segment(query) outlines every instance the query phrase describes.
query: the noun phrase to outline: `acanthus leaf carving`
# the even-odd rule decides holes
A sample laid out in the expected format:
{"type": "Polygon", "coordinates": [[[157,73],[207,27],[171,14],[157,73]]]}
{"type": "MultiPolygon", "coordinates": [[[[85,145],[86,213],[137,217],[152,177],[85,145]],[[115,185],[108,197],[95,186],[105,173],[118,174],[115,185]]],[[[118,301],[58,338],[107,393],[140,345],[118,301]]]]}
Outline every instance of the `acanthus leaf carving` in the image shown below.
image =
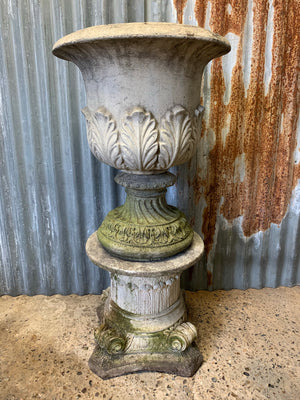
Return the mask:
{"type": "Polygon", "coordinates": [[[86,118],[88,127],[87,134],[90,149],[96,158],[118,169],[136,171],[165,171],[174,165],[178,165],[189,160],[195,151],[198,138],[200,134],[201,123],[204,107],[198,106],[192,117],[188,111],[180,105],[176,105],[165,113],[159,126],[153,115],[142,108],[136,107],[124,117],[120,130],[117,129],[117,125],[111,113],[103,107],[99,107],[94,113],[87,107],[82,110],[86,118]]]}
{"type": "Polygon", "coordinates": [[[169,245],[180,242],[188,238],[192,233],[192,229],[183,216],[173,222],[165,226],[142,226],[130,224],[128,221],[124,221],[113,214],[110,218],[106,218],[100,227],[101,231],[100,235],[102,235],[108,238],[113,242],[120,243],[127,245],[141,247],[145,246],[154,248],[164,245],[169,245]]]}
{"type": "Polygon", "coordinates": [[[120,133],[120,144],[122,156],[127,169],[143,171],[148,171],[154,169],[157,160],[158,146],[158,133],[156,120],[153,117],[150,112],[147,112],[141,108],[137,107],[127,114],[123,122],[120,133]]]}
{"type": "Polygon", "coordinates": [[[160,149],[158,159],[158,169],[167,169],[174,165],[178,165],[190,159],[195,149],[195,141],[196,141],[194,125],[189,113],[185,108],[179,105],[175,105],[172,109],[168,110],[161,121],[160,136],[160,149]]]}
{"type": "Polygon", "coordinates": [[[89,146],[96,158],[118,169],[123,169],[123,164],[118,137],[119,136],[115,121],[109,111],[108,111],[103,107],[99,107],[95,112],[91,112],[87,106],[82,111],[85,116],[88,125],[87,134],[89,146]]]}

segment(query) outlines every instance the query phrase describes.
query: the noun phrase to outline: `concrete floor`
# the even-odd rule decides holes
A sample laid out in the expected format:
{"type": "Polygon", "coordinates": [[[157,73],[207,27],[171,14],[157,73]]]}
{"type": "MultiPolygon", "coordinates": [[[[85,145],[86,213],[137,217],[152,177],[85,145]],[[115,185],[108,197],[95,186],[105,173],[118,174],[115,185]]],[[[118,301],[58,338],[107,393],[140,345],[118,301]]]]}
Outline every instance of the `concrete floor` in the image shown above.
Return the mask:
{"type": "Polygon", "coordinates": [[[279,399],[296,400],[300,398],[299,337],[299,317],[300,287],[240,291],[239,290],[225,291],[186,293],[186,299],[190,314],[190,319],[197,327],[199,334],[198,344],[204,356],[204,363],[194,377],[188,378],[158,373],[139,373],[103,381],[92,373],[87,366],[87,361],[94,347],[93,330],[97,325],[96,307],[99,301],[99,296],[37,296],[33,297],[21,296],[15,298],[4,296],[0,298],[0,400],[18,400],[45,399],[49,400],[72,399],[140,400],[145,399],[250,399],[279,399]]]}

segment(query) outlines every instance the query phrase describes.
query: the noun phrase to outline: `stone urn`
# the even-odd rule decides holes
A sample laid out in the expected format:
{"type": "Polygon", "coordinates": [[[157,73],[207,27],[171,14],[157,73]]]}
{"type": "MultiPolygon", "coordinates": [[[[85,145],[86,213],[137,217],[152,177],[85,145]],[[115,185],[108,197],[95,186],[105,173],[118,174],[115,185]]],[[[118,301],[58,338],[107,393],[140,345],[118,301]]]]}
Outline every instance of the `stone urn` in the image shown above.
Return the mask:
{"type": "Polygon", "coordinates": [[[131,23],[90,27],[65,36],[54,45],[53,52],[55,56],[75,63],[81,71],[86,89],[87,105],[83,110],[87,123],[87,135],[90,149],[97,159],[121,171],[115,178],[117,183],[125,187],[127,195],[125,204],[111,211],[96,232],[87,241],[87,253],[94,263],[110,271],[112,280],[111,293],[107,295],[106,305],[100,313],[103,322],[96,334],[98,347],[90,364],[99,376],[108,377],[137,370],[158,370],[186,375],[192,375],[201,363],[200,353],[190,346],[196,336],[196,328],[186,321],[186,314],[179,281],[180,273],[198,260],[203,252],[203,241],[193,231],[186,218],[180,210],[168,204],[165,197],[167,188],[175,183],[176,177],[168,172],[168,168],[188,162],[196,150],[200,136],[201,121],[204,108],[200,104],[201,81],[204,68],[209,61],[230,51],[230,46],[227,40],[220,36],[198,27],[166,23],[131,23]]]}

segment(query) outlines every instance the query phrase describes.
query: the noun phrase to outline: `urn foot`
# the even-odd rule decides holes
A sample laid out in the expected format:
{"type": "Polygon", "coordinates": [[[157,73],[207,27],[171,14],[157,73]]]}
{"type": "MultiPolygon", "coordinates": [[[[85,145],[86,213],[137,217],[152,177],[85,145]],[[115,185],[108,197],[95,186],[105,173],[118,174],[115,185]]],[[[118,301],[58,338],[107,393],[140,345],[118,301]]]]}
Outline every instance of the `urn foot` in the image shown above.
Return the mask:
{"type": "Polygon", "coordinates": [[[116,182],[127,188],[126,189],[127,197],[124,205],[109,212],[98,230],[97,235],[100,242],[107,251],[113,255],[126,260],[137,261],[161,260],[174,255],[183,251],[189,247],[193,239],[193,231],[183,213],[175,207],[168,205],[165,196],[167,187],[175,183],[176,177],[170,173],[166,173],[154,175],[140,175],[125,173],[120,173],[115,177],[116,182]]]}

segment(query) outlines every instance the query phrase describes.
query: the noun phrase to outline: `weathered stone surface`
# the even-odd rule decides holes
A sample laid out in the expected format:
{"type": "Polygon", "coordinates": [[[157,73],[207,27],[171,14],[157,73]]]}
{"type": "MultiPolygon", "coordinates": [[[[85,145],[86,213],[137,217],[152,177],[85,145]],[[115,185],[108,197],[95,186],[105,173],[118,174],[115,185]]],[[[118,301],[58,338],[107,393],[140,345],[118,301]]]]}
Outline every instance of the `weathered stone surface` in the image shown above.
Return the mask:
{"type": "Polygon", "coordinates": [[[192,345],[183,353],[163,353],[131,354],[112,357],[110,356],[98,346],[95,349],[89,361],[89,366],[93,372],[103,379],[106,379],[115,377],[130,373],[146,371],[151,372],[160,372],[174,374],[181,376],[188,377],[193,376],[202,363],[203,359],[199,350],[196,345],[192,345]]]}
{"type": "Polygon", "coordinates": [[[180,273],[200,257],[203,251],[203,242],[196,233],[191,247],[181,254],[163,261],[151,262],[132,262],[120,260],[106,252],[97,239],[96,232],[89,239],[86,246],[88,255],[93,262],[111,272],[111,288],[104,292],[101,298],[102,304],[98,309],[100,325],[95,332],[97,346],[90,360],[90,365],[93,371],[103,378],[108,378],[135,371],[163,371],[188,376],[194,373],[203,361],[199,351],[193,344],[197,336],[197,331],[193,324],[187,321],[186,308],[180,288],[180,273]]]}
{"type": "Polygon", "coordinates": [[[176,176],[169,172],[144,176],[145,175],[134,174],[130,174],[126,172],[122,172],[117,174],[115,178],[114,177],[115,182],[125,187],[125,188],[145,190],[145,191],[150,190],[163,190],[168,187],[173,185],[176,181],[176,176]]]}
{"type": "MultiPolygon", "coordinates": [[[[84,29],[71,34],[61,39],[54,45],[53,52],[56,56],[75,63],[81,71],[84,79],[87,97],[87,105],[83,111],[87,121],[87,133],[89,146],[97,159],[123,171],[133,174],[149,175],[166,172],[170,167],[188,162],[195,152],[200,135],[203,107],[199,105],[202,73],[204,68],[209,61],[230,51],[230,44],[226,39],[201,28],[167,23],[132,23],[99,26],[84,29]]],[[[164,193],[145,193],[128,187],[126,204],[108,214],[98,232],[99,240],[106,249],[116,256],[130,260],[157,260],[171,256],[188,248],[192,240],[192,230],[182,212],[166,204],[164,193]]]]}
{"type": "Polygon", "coordinates": [[[87,107],[82,110],[87,120],[87,130],[88,142],[92,152],[96,158],[118,169],[146,174],[155,171],[164,171],[175,165],[181,164],[189,160],[195,152],[198,139],[200,135],[202,116],[204,108],[200,105],[191,113],[180,105],[175,105],[167,111],[159,123],[151,113],[140,107],[135,107],[124,115],[118,129],[118,124],[111,113],[102,106],[93,112],[87,107]]]}
{"type": "Polygon", "coordinates": [[[87,121],[89,144],[94,155],[100,160],[116,168],[135,173],[144,173],[163,172],[172,166],[187,162],[195,151],[198,138],[200,134],[203,107],[199,106],[201,81],[204,66],[212,59],[225,54],[230,50],[230,44],[225,38],[199,27],[165,23],[133,23],[96,26],[80,30],[62,38],[53,46],[53,53],[58,57],[74,62],[80,69],[84,78],[87,95],[87,106],[83,111],[87,121]]]}
{"type": "Polygon", "coordinates": [[[146,262],[141,262],[137,261],[133,262],[119,259],[111,255],[102,247],[97,238],[97,232],[94,232],[87,241],[86,246],[86,251],[88,256],[94,264],[113,273],[137,276],[150,277],[159,277],[163,275],[170,275],[181,272],[195,264],[202,256],[204,249],[204,245],[202,240],[198,234],[194,232],[193,241],[190,247],[185,251],[162,261],[146,262]]]}
{"type": "Polygon", "coordinates": [[[160,23],[146,24],[136,23],[87,28],[59,40],[53,48],[53,53],[57,56],[75,63],[80,69],[84,78],[87,96],[87,106],[83,111],[87,121],[88,141],[92,152],[99,160],[129,173],[119,176],[119,183],[126,187],[127,197],[125,204],[109,213],[97,233],[92,235],[87,242],[87,254],[94,263],[111,272],[111,292],[103,295],[105,302],[101,323],[95,334],[97,347],[90,360],[90,366],[100,377],[107,378],[134,371],[163,371],[189,376],[195,372],[202,362],[201,352],[192,344],[197,335],[196,327],[186,320],[186,309],[180,289],[180,273],[196,262],[203,253],[203,242],[192,230],[183,214],[177,209],[167,204],[165,197],[166,187],[174,182],[170,174],[164,174],[168,168],[188,161],[195,152],[200,132],[203,107],[199,105],[202,73],[205,66],[211,59],[226,54],[231,48],[226,39],[210,32],[196,27],[160,23]],[[99,243],[98,239],[108,252],[120,258],[110,256],[99,243]],[[129,174],[142,175],[131,179],[129,174]]]}
{"type": "Polygon", "coordinates": [[[101,297],[101,303],[97,310],[100,326],[95,333],[95,337],[97,345],[92,355],[89,360],[89,365],[92,371],[102,378],[105,379],[116,377],[124,374],[141,371],[147,371],[171,373],[183,376],[191,376],[195,373],[202,363],[203,359],[199,350],[193,342],[196,337],[196,329],[191,323],[181,323],[182,318],[175,327],[171,327],[159,331],[147,332],[147,328],[153,328],[151,324],[151,318],[148,319],[148,324],[144,327],[144,331],[138,332],[134,329],[130,332],[121,329],[117,330],[110,326],[116,326],[115,321],[107,321],[105,314],[105,302],[109,303],[109,293],[105,292],[101,297]]]}
{"type": "Polygon", "coordinates": [[[193,239],[193,231],[186,219],[185,215],[175,207],[167,204],[165,196],[166,192],[166,187],[171,185],[174,181],[175,176],[169,173],[153,175],[139,175],[122,173],[120,177],[116,177],[116,181],[126,187],[127,198],[124,205],[117,208],[108,213],[98,230],[97,235],[99,240],[106,250],[112,254],[127,260],[139,261],[160,260],[178,253],[186,249],[191,243],[193,239]]]}

